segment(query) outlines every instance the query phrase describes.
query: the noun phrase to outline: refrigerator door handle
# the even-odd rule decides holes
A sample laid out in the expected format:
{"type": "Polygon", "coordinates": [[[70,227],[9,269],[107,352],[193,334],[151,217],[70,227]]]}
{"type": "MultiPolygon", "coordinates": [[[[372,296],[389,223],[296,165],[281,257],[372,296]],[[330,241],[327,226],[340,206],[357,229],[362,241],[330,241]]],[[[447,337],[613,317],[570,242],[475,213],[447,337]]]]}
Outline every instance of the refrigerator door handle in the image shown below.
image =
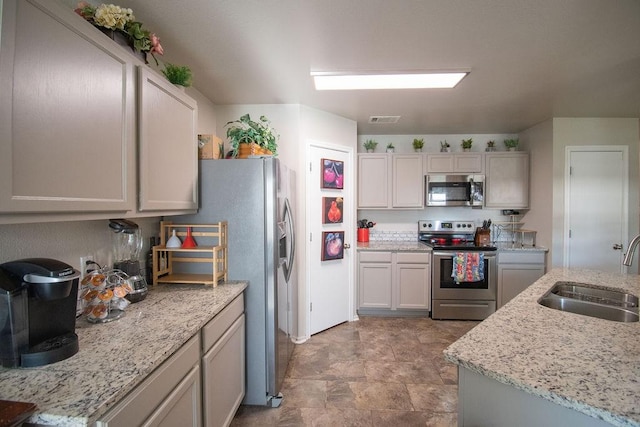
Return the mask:
{"type": "Polygon", "coordinates": [[[295,254],[295,230],[294,221],[290,204],[288,198],[285,198],[284,203],[284,212],[283,216],[285,220],[289,227],[290,245],[290,249],[287,262],[283,266],[283,270],[285,277],[286,282],[288,283],[293,269],[294,258],[295,254]]]}

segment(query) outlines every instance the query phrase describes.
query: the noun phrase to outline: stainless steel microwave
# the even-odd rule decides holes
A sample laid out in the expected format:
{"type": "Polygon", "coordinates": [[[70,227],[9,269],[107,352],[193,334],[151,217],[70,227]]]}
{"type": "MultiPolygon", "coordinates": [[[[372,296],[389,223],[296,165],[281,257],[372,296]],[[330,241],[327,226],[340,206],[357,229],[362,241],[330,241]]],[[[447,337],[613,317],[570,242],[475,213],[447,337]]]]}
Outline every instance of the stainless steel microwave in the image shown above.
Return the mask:
{"type": "Polygon", "coordinates": [[[425,187],[426,191],[425,206],[460,206],[483,207],[484,175],[425,175],[425,187]]]}

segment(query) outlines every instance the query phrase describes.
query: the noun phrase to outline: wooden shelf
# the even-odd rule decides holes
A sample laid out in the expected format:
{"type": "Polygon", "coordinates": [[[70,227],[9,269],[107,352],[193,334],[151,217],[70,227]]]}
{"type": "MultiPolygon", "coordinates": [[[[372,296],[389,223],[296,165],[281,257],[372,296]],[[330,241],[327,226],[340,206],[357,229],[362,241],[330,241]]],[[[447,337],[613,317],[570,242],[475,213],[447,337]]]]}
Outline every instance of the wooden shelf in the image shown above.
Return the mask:
{"type": "Polygon", "coordinates": [[[153,279],[152,284],[165,283],[201,284],[217,286],[219,282],[228,280],[228,260],[227,231],[228,223],[224,221],[213,224],[174,224],[169,221],[160,221],[160,244],[152,248],[153,279]],[[174,263],[202,263],[211,264],[211,274],[174,273],[174,263]],[[188,229],[191,229],[191,234],[199,246],[192,248],[167,248],[165,244],[174,231],[183,240],[187,235],[188,229]],[[199,245],[202,240],[208,245],[199,245]]]}

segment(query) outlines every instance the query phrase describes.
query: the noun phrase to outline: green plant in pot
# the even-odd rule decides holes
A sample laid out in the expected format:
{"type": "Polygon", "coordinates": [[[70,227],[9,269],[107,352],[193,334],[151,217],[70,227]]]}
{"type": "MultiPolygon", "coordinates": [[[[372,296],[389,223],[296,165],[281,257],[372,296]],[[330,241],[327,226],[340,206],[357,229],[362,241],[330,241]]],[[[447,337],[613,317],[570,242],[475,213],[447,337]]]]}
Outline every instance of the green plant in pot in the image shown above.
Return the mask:
{"type": "Polygon", "coordinates": [[[424,145],[424,139],[420,138],[420,139],[415,138],[412,144],[415,151],[418,152],[422,151],[422,149],[424,145]]]}
{"type": "Polygon", "coordinates": [[[443,152],[449,152],[450,150],[450,145],[445,139],[444,141],[440,141],[441,148],[440,151],[443,152]]]}
{"type": "Polygon", "coordinates": [[[386,152],[391,153],[393,153],[395,149],[395,147],[393,143],[388,143],[386,147],[386,152]]]}
{"type": "Polygon", "coordinates": [[[185,87],[191,86],[192,80],[192,72],[188,66],[180,66],[170,63],[166,63],[162,71],[166,78],[173,84],[185,87]]]}
{"type": "Polygon", "coordinates": [[[363,145],[367,152],[374,152],[376,147],[378,144],[375,140],[371,139],[367,139],[363,145]]]}
{"type": "Polygon", "coordinates": [[[468,138],[470,139],[463,139],[461,144],[463,149],[463,150],[468,151],[471,149],[473,141],[472,138],[468,138]]]}
{"type": "Polygon", "coordinates": [[[516,151],[519,143],[519,139],[505,139],[504,142],[505,145],[509,151],[516,151]]]}
{"type": "Polygon", "coordinates": [[[277,149],[277,141],[279,136],[271,126],[270,122],[264,115],[260,117],[258,122],[251,119],[249,114],[245,114],[237,120],[226,123],[227,130],[226,134],[233,152],[233,157],[237,157],[239,153],[241,158],[246,157],[244,154],[249,151],[248,155],[255,154],[271,154],[276,155],[277,149]],[[252,143],[263,149],[262,153],[255,153],[251,152],[252,143]],[[263,152],[268,149],[269,153],[263,152]]]}

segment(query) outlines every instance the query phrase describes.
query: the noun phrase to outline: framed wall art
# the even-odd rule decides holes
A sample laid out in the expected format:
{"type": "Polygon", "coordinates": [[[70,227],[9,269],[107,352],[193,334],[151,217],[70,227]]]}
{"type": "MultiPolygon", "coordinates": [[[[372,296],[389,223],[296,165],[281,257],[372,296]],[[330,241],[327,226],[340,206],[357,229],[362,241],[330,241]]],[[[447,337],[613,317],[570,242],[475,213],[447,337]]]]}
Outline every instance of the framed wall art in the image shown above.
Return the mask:
{"type": "Polygon", "coordinates": [[[344,257],[344,249],[343,245],[344,239],[344,231],[333,231],[329,232],[323,232],[322,247],[322,261],[341,259],[344,257]]]}
{"type": "Polygon", "coordinates": [[[342,223],[343,202],[343,197],[323,197],[323,211],[322,220],[323,224],[335,224],[342,223]]]}
{"type": "Polygon", "coordinates": [[[321,182],[322,188],[331,189],[343,189],[344,184],[343,180],[344,174],[344,162],[336,160],[326,159],[321,159],[321,182]]]}

